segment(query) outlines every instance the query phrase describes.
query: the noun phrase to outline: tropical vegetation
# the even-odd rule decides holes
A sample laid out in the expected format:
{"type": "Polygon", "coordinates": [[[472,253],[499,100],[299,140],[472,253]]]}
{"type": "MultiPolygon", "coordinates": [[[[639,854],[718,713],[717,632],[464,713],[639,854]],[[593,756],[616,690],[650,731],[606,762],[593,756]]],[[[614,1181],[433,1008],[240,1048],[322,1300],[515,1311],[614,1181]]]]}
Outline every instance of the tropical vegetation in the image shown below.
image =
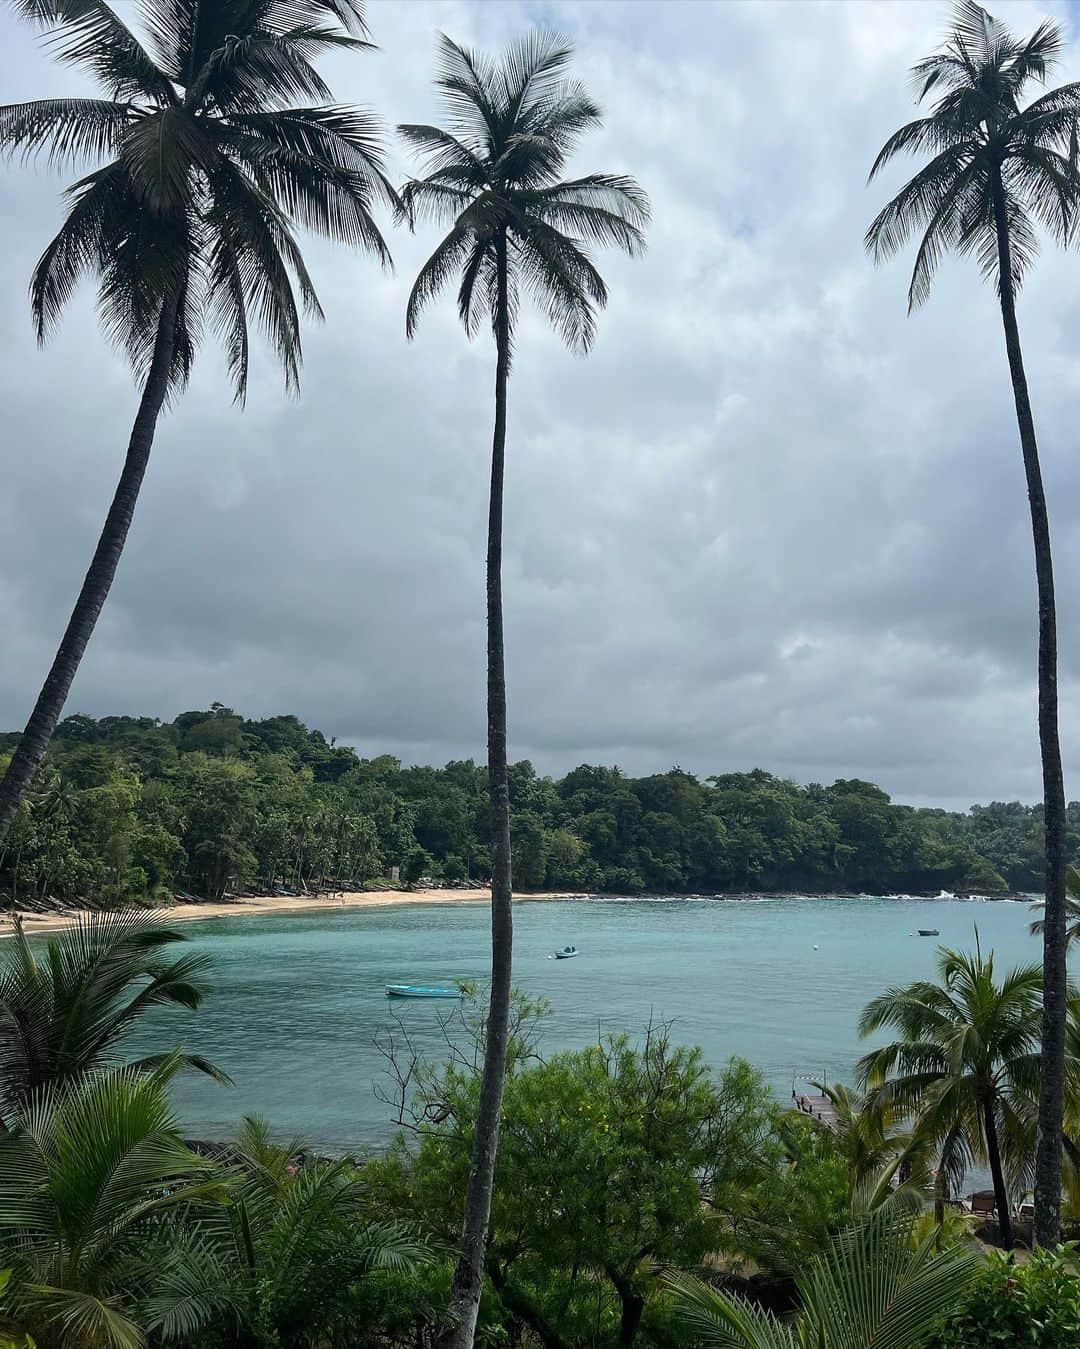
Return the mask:
{"type": "MultiPolygon", "coordinates": [[[[28,938],[18,922],[0,976],[0,1122],[32,1100],[36,1091],[47,1085],[63,1085],[116,1060],[123,1040],[154,1007],[182,1007],[194,1012],[207,992],[206,975],[210,962],[205,952],[166,958],[163,949],[187,938],[138,910],[127,909],[93,918],[80,916],[69,930],[53,937],[43,949],[28,938]]],[[[201,1055],[176,1053],[170,1057],[177,1067],[188,1066],[226,1083],[229,1078],[201,1055]]],[[[130,1065],[136,1069],[157,1066],[162,1057],[155,1054],[130,1065]]]]}
{"type": "MultiPolygon", "coordinates": [[[[899,1118],[900,1095],[830,1085],[838,1120],[831,1126],[780,1103],[754,1068],[736,1058],[714,1071],[664,1023],[551,1056],[544,1054],[545,1004],[516,994],[511,1005],[503,1118],[476,1330],[482,1342],[559,1349],[673,1349],[694,1344],[958,1349],[983,1344],[980,1327],[1023,1325],[1030,1349],[1061,1349],[1076,1319],[1073,1248],[1042,1252],[1023,1274],[986,1257],[969,1219],[933,1220],[932,1158],[941,1147],[941,1096],[932,1077],[899,1118]]],[[[487,1014],[480,999],[469,1000],[444,1023],[446,1061],[424,1055],[428,1030],[414,1043],[408,1020],[390,1020],[382,1044],[389,1074],[381,1094],[401,1132],[382,1156],[323,1158],[301,1139],[276,1139],[266,1122],[247,1118],[232,1139],[186,1142],[168,1098],[185,1056],[167,1045],[127,1063],[123,1035],[96,1037],[104,999],[71,997],[62,1016],[66,1037],[85,1048],[77,1063],[48,1059],[32,1085],[0,1058],[0,1087],[11,1104],[0,1132],[0,1267],[9,1271],[0,1306],[0,1330],[12,1343],[48,1349],[332,1349],[433,1346],[453,1327],[455,1254],[482,1088],[487,1014]]],[[[84,919],[76,938],[53,936],[37,956],[39,970],[88,967],[87,951],[119,950],[122,970],[133,962],[111,914],[84,919]]],[[[121,980],[121,1004],[139,982],[152,991],[157,952],[173,938],[149,923],[145,968],[121,980]]],[[[11,944],[0,950],[0,985],[24,978],[25,953],[11,944]]],[[[985,956],[976,992],[992,1003],[1004,1000],[985,956]]],[[[1034,1149],[1032,1131],[1008,1131],[1010,1147],[1034,1149]]],[[[104,1000],[106,1023],[114,1023],[117,998],[104,1000]]],[[[1032,1012],[1019,992],[1006,1007],[1032,1012]]],[[[1038,1084],[1024,1084],[1033,1111],[1038,1084]]],[[[944,951],[950,972],[963,959],[944,951]]]]}
{"type": "Polygon", "coordinates": [[[1065,37],[1061,26],[1046,19],[1025,39],[1017,38],[973,0],[957,0],[948,37],[942,49],[917,63],[912,72],[919,102],[933,98],[929,115],[903,126],[885,142],[871,170],[871,180],[900,154],[929,155],[929,159],[880,212],[867,231],[866,244],[879,263],[899,251],[914,234],[921,234],[909,291],[909,311],[927,299],[939,261],[948,251],[975,258],[999,297],[1029,504],[1038,597],[1038,724],[1042,764],[1045,841],[1044,997],[1036,1195],[1040,1238],[1045,1244],[1058,1239],[1066,1036],[1066,805],[1058,725],[1056,605],[1049,521],[1016,310],[1017,293],[1036,256],[1039,228],[1063,245],[1073,242],[1080,196],[1077,150],[1080,121],[1080,83],[1068,83],[1023,103],[1031,85],[1043,85],[1060,57],[1065,37]]]}
{"type": "Polygon", "coordinates": [[[1038,596],[1042,806],[996,803],[962,814],[902,807],[861,779],[800,786],[757,770],[698,779],[678,768],[640,778],[584,764],[555,781],[508,757],[501,569],[509,381],[521,299],[530,297],[571,349],[588,351],[608,292],[590,253],[599,245],[639,254],[650,212],[644,191],[626,174],[567,175],[580,137],[600,124],[600,109],[569,74],[570,46],[545,32],[526,36],[496,61],[441,36],[437,80],[446,123],[398,128],[422,167],[397,193],[385,173],[381,127],[367,111],[332,104],[317,58],[372,48],[361,0],[140,0],[131,27],[106,0],[12,0],[15,12],[45,30],[53,54],[96,81],[102,94],[0,106],[0,149],[88,169],[66,192],[66,217],[31,278],[32,319],[44,341],[85,276],[97,281],[100,324],[130,362],[142,391],[119,482],[70,621],[25,729],[0,741],[0,892],[12,909],[101,908],[41,945],[16,928],[0,955],[0,1341],[28,1349],[315,1349],[504,1346],[508,1349],[748,1349],[953,1349],[996,1342],[1059,1349],[1080,1335],[1076,1247],[1055,1247],[1062,1217],[1080,1213],[1080,1006],[1065,977],[1076,916],[1066,902],[1066,858],[1080,853],[1080,808],[1066,806],[1057,720],[1057,625],[1047,508],[1017,320],[1017,296],[1042,230],[1070,245],[1080,222],[1080,83],[1038,94],[1062,48],[1061,28],[1047,21],[1019,40],[972,0],[958,0],[944,48],[915,65],[916,93],[930,111],[888,138],[870,178],[905,152],[929,157],[870,225],[866,244],[880,262],[920,235],[908,303],[922,304],[946,252],[973,257],[997,288],[1029,500],[1038,596]],[[309,230],[390,261],[374,212],[380,203],[402,224],[447,227],[408,296],[405,333],[451,280],[467,334],[490,322],[496,354],[486,569],[488,760],[427,768],[362,756],[287,716],[248,721],[221,704],[174,719],[60,717],[116,574],[163,410],[183,390],[204,333],[220,336],[238,401],[246,395],[251,324],[268,339],[294,391],[300,371],[300,314],[321,312],[296,233],[309,230]],[[865,1008],[859,1030],[876,1039],[850,1084],[820,1083],[828,1119],[783,1106],[747,1062],[712,1067],[662,1025],[545,1056],[542,1005],[512,994],[513,886],[638,891],[1045,889],[1044,964],[998,972],[993,953],[940,950],[936,978],[886,990],[865,1008]],[[147,909],[173,899],[365,886],[490,883],[493,952],[487,1011],[464,1010],[445,1028],[449,1062],[428,1062],[399,1021],[382,1044],[400,1136],[381,1157],[323,1157],[247,1118],[232,1139],[186,1140],[169,1095],[177,1074],[193,1068],[227,1088],[227,1069],[170,1043],[136,1055],[158,1008],[196,1012],[208,992],[206,957],[172,952],[183,936],[147,909]],[[955,1207],[966,1178],[984,1165],[992,1178],[995,1222],[981,1225],[955,1207]],[[1033,1180],[1035,1256],[1021,1271],[1012,1261],[1015,1203],[1033,1180]]]}
{"type": "MultiPolygon", "coordinates": [[[[876,1102],[887,1102],[905,1118],[914,1118],[918,1135],[936,1150],[939,1213],[943,1198],[956,1190],[973,1159],[990,1168],[997,1214],[1004,1247],[1012,1247],[1011,1215],[1013,1199],[1030,1166],[1033,1153],[1031,1119],[1040,1077],[1039,1039],[1043,972],[1035,965],[1020,966],[997,978],[993,953],[966,954],[941,947],[937,957],[938,979],[887,989],[865,1008],[858,1027],[863,1036],[889,1027],[899,1038],[869,1052],[859,1063],[858,1074],[876,1102]]],[[[1078,1064],[1070,1063],[1070,1074],[1075,1089],[1078,1064]]]]}
{"type": "MultiPolygon", "coordinates": [[[[387,881],[395,868],[405,884],[426,877],[449,884],[486,881],[490,875],[486,770],[467,759],[436,768],[404,765],[387,755],[367,759],[289,716],[249,719],[217,704],[162,723],[150,717],[69,717],[60,723],[46,762],[0,850],[0,893],[17,906],[155,904],[181,893],[215,901],[227,893],[360,887],[387,881]]],[[[516,884],[524,890],[690,893],[756,892],[877,893],[1032,890],[1042,882],[1041,810],[1016,803],[993,803],[962,813],[897,805],[874,784],[852,779],[802,786],[758,770],[699,779],[679,769],[634,779],[616,768],[582,765],[558,779],[542,776],[526,760],[508,767],[516,884]]],[[[1069,809],[1069,844],[1080,854],[1080,805],[1069,809]]]]}
{"type": "Polygon", "coordinates": [[[1059,1249],[1037,1249],[1026,1263],[1017,1263],[1001,1252],[992,1253],[967,1292],[958,1311],[943,1319],[928,1340],[926,1349],[969,1349],[973,1346],[993,1346],[998,1349],[1070,1349],[1080,1342],[1080,1280],[1077,1276],[1077,1245],[1072,1242],[1059,1249]]]}

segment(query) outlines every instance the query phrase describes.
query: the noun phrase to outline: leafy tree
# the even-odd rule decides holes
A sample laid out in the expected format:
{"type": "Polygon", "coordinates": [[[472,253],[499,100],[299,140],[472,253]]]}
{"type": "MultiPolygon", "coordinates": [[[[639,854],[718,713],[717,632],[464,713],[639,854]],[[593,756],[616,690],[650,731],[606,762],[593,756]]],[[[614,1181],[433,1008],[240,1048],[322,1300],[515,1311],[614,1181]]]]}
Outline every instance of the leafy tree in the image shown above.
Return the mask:
{"type": "Polygon", "coordinates": [[[494,1175],[507,1044],[512,956],[510,819],[501,571],[507,394],[515,322],[522,289],[532,296],[569,345],[586,352],[594,339],[596,310],[607,302],[606,286],[587,253],[587,243],[615,245],[632,254],[641,250],[648,211],[646,198],[632,178],[602,174],[561,181],[567,157],[583,133],[599,123],[600,111],[580,86],[565,79],[572,49],[556,37],[537,33],[518,42],[497,64],[441,35],[438,85],[448,116],[448,126],[402,125],[400,134],[424,157],[427,175],[407,182],[401,194],[408,214],[451,223],[450,230],[420,272],[409,298],[406,327],[412,337],[422,309],[459,272],[458,311],[468,334],[474,334],[485,315],[490,318],[496,345],[495,409],[487,553],[488,741],[492,874],[492,977],[485,1077],[475,1135],[474,1167],[465,1205],[460,1261],[452,1309],[454,1345],[471,1349],[483,1275],[484,1245],[494,1175]]]}
{"type": "Polygon", "coordinates": [[[145,1343],[145,1301],[166,1293],[160,1256],[169,1216],[224,1199],[213,1162],[192,1152],[181,1139],[168,1105],[167,1086],[180,1064],[173,1056],[148,1074],[130,1066],[41,1089],[0,1132],[0,1250],[14,1272],[10,1302],[20,1328],[31,1331],[41,1349],[140,1349],[145,1343]]]}
{"type": "MultiPolygon", "coordinates": [[[[208,991],[204,978],[211,959],[205,954],[186,955],[170,961],[161,958],[164,947],[186,940],[183,935],[138,912],[130,911],[79,918],[72,929],[50,938],[41,958],[19,927],[0,955],[0,1105],[4,1118],[26,1108],[40,1089],[72,1082],[114,1060],[123,1039],[143,1015],[155,1006],[180,1006],[195,1010],[208,991]]],[[[199,1055],[176,1055],[176,1062],[193,1067],[226,1082],[228,1078],[199,1055]]],[[[162,1060],[159,1054],[131,1066],[147,1068],[162,1060]]]]}
{"type": "Polygon", "coordinates": [[[1028,1169],[1030,1156],[1030,1103],[1038,1092],[1042,972],[1036,965],[1019,966],[997,981],[993,955],[963,954],[941,947],[937,957],[938,981],[918,981],[905,987],[892,987],[869,1003],[860,1017],[859,1032],[865,1036],[889,1026],[900,1034],[897,1040],[869,1052],[858,1064],[858,1075],[884,1105],[914,1118],[916,1133],[937,1152],[941,1185],[959,1184],[972,1157],[990,1166],[1002,1244],[1011,1249],[1010,1182],[1014,1189],[1028,1169]]]}
{"type": "Polygon", "coordinates": [[[886,1211],[837,1236],[799,1279],[799,1312],[794,1324],[785,1323],[741,1297],[724,1294],[688,1276],[673,1275],[670,1279],[684,1322],[704,1349],[865,1349],[923,1349],[941,1316],[955,1311],[973,1285],[981,1263],[977,1253],[957,1246],[939,1249],[932,1234],[912,1249],[909,1224],[898,1222],[886,1211]]]}
{"type": "Polygon", "coordinates": [[[1064,244],[1072,239],[1080,190],[1076,156],[1080,82],[1064,85],[1022,105],[1031,83],[1044,83],[1062,48],[1061,27],[1044,20],[1026,40],[1018,39],[972,0],[958,0],[945,46],[912,68],[919,99],[936,96],[929,115],[903,126],[886,141],[871,170],[871,179],[900,153],[927,154],[930,160],[879,213],[866,234],[867,245],[878,262],[901,250],[913,233],[922,232],[909,292],[909,310],[927,299],[938,262],[947,250],[976,258],[984,275],[995,283],[999,298],[1026,479],[1035,555],[1039,615],[1038,718],[1044,788],[1046,925],[1044,935],[1043,1063],[1036,1170],[1036,1238],[1052,1245],[1059,1237],[1066,1011],[1066,809],[1058,728],[1056,615],[1050,532],[1034,425],[1016,315],[1016,295],[1036,252],[1039,225],[1064,244]]]}
{"type": "MultiPolygon", "coordinates": [[[[655,1267],[698,1260],[733,1241],[730,1213],[745,1185],[774,1154],[770,1148],[775,1111],[769,1092],[751,1066],[737,1061],[713,1077],[698,1051],[672,1044],[665,1026],[652,1027],[637,1046],[625,1036],[539,1062],[519,1039],[504,1097],[502,1130],[485,1270],[506,1319],[533,1333],[549,1349],[587,1342],[631,1347],[644,1333],[652,1337],[661,1311],[655,1267]]],[[[420,1148],[413,1154],[402,1145],[376,1170],[375,1187],[394,1206],[403,1205],[447,1239],[455,1233],[470,1169],[472,1135],[481,1087],[479,1072],[454,1065],[424,1083],[415,1112],[420,1132],[420,1148]]]]}
{"type": "Polygon", "coordinates": [[[831,1133],[797,1111],[776,1112],[753,1164],[735,1185],[709,1197],[725,1218],[730,1230],[725,1246],[738,1266],[748,1260],[781,1288],[800,1273],[829,1239],[851,1221],[854,1190],[850,1161],[831,1133]]]}
{"type": "Polygon", "coordinates": [[[56,162],[106,161],[68,189],[68,216],[36,267],[30,289],[37,337],[48,337],[84,273],[97,277],[103,329],[129,358],[143,389],[121,476],[91,563],[54,661],[0,786],[0,840],[7,831],[44,755],[116,572],[132,519],[162,408],[186,383],[201,334],[208,327],[222,336],[238,401],[247,393],[249,320],[253,314],[281,359],[288,387],[297,387],[300,362],[300,324],[295,291],[310,314],[320,314],[318,300],[291,227],[296,224],[369,251],[387,263],[389,254],[371,214],[373,199],[398,200],[383,172],[378,125],[356,108],[327,106],[330,91],[311,63],[318,54],[369,48],[361,0],[142,0],[145,44],[103,0],[13,0],[16,11],[47,29],[50,46],[63,62],[80,67],[103,87],[106,97],[47,99],[0,108],[0,147],[29,156],[46,149],[56,162]],[[320,106],[295,105],[310,97],[320,106]]]}

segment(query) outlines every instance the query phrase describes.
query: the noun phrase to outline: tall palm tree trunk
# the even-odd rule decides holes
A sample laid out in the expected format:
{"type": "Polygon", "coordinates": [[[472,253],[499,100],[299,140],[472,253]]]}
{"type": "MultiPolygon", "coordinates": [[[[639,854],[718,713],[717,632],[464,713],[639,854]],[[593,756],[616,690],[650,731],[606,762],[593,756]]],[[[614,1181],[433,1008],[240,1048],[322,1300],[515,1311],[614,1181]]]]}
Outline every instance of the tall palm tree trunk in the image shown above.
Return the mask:
{"type": "Polygon", "coordinates": [[[983,1124],[997,1212],[1001,1244],[1007,1250],[1013,1249],[1013,1236],[1008,1193],[1003,1173],[995,1110],[995,1100],[992,1092],[986,1092],[983,1102],[983,1124]]]}
{"type": "Polygon", "coordinates": [[[1016,317],[1007,211],[1002,180],[998,171],[992,182],[1000,277],[1000,303],[1029,499],[1036,568],[1039,613],[1038,682],[1038,718],[1043,778],[1045,849],[1044,1001],[1043,1007],[1042,1062],[1035,1171],[1035,1242],[1053,1246],[1060,1238],[1061,1177],[1066,1015],[1066,808],[1058,724],[1056,611],[1050,532],[1034,425],[1016,317]]]}
{"type": "Polygon", "coordinates": [[[52,665],[0,787],[0,841],[6,836],[17,810],[44,757],[88,643],[108,595],[128,533],[152,447],[156,425],[167,394],[179,299],[175,293],[162,306],[151,364],[130,438],[123,469],[102,532],[66,629],[52,665]]]}
{"type": "Polygon", "coordinates": [[[507,395],[510,355],[506,232],[502,233],[497,245],[497,282],[495,416],[491,472],[487,556],[488,690],[488,763],[492,867],[491,900],[492,959],[490,999],[486,1026],[484,1061],[462,1231],[450,1307],[449,1349],[472,1349],[485,1263],[485,1250],[492,1198],[507,1054],[512,968],[512,888],[506,732],[506,701],[501,576],[503,497],[507,395]]]}

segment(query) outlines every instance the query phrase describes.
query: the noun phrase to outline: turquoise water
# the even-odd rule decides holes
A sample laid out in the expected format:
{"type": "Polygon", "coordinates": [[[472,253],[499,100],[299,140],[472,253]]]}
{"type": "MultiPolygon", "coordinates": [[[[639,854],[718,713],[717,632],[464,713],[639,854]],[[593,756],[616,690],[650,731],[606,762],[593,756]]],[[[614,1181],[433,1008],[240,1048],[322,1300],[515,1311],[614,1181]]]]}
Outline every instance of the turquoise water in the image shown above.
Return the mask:
{"type": "MultiPolygon", "coordinates": [[[[844,1078],[862,1050],[854,1026],[863,1004],[887,986],[931,974],[936,945],[971,946],[977,924],[984,949],[994,947],[1003,966],[1039,958],[1039,942],[1026,931],[1031,918],[1027,904],[893,899],[781,899],[758,901],[607,899],[521,903],[516,906],[516,985],[551,1001],[541,1052],[582,1046],[611,1031],[639,1034],[650,1019],[674,1021],[674,1038],[699,1045],[714,1066],[737,1054],[754,1061],[785,1098],[794,1072],[844,1078]],[[575,961],[549,961],[548,953],[571,941],[583,952],[575,961]],[[940,929],[939,941],[913,935],[917,927],[940,929]]],[[[160,1013],[138,1036],[140,1050],[183,1041],[225,1067],[236,1083],[228,1089],[190,1075],[176,1084],[173,1099],[190,1135],[207,1138],[226,1137],[244,1112],[263,1113],[280,1134],[297,1132],[331,1151],[379,1146],[393,1134],[392,1114],[373,1089],[386,1066],[374,1042],[393,1023],[384,989],[389,982],[436,983],[485,976],[488,959],[487,905],[462,904],[227,918],[188,926],[191,943],[214,954],[216,992],[197,1014],[160,1013]]],[[[451,1003],[397,1003],[392,1006],[433,1054],[440,1044],[439,1020],[451,1003]]]]}

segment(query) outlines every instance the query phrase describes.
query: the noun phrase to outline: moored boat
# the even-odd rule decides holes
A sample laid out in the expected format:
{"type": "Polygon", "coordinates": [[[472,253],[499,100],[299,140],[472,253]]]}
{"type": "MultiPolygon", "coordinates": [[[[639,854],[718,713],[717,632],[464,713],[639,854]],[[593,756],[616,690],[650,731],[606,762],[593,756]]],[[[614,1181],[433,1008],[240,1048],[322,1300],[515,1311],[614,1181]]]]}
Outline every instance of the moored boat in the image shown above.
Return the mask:
{"type": "Polygon", "coordinates": [[[567,946],[554,953],[554,958],[558,960],[576,957],[579,953],[576,947],[572,946],[567,946]]]}
{"type": "Polygon", "coordinates": [[[940,935],[938,929],[918,929],[918,935],[923,937],[936,936],[940,935]]]}
{"type": "Polygon", "coordinates": [[[460,989],[432,986],[420,986],[391,984],[386,986],[387,997],[460,999],[464,996],[460,989]]]}

